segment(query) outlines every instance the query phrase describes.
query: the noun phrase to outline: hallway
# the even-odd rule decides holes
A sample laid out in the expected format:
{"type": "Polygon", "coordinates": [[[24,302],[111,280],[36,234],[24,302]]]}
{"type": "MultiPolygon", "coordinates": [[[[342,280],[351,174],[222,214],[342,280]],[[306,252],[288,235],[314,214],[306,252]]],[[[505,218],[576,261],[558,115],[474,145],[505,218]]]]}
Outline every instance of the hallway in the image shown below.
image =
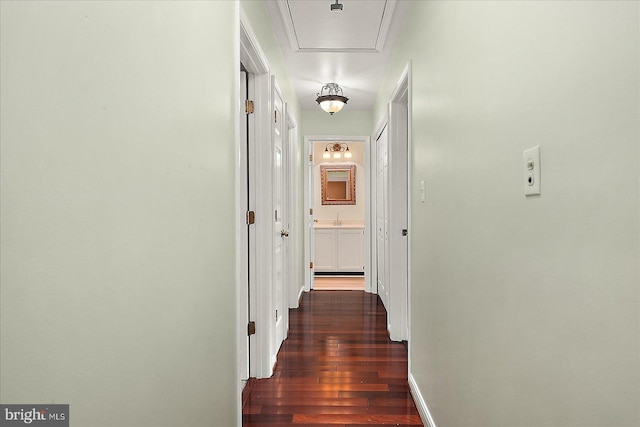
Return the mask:
{"type": "Polygon", "coordinates": [[[401,425],[450,426],[640,427],[640,1],[241,0],[209,1],[0,1],[0,423],[12,423],[2,405],[19,405],[24,415],[41,403],[69,406],[69,425],[87,427],[234,427],[286,425],[401,425]],[[365,274],[365,291],[313,289],[315,273],[365,274]],[[345,165],[326,182],[344,182],[344,205],[322,207],[322,164],[345,165]],[[348,101],[339,112],[322,109],[324,86],[339,85],[348,101]],[[315,248],[316,227],[325,240],[330,262],[324,263],[315,248]],[[251,375],[257,379],[245,407],[241,390],[251,375]],[[358,141],[363,148],[362,162],[355,156],[358,141]],[[362,241],[362,253],[349,249],[362,241]],[[325,141],[318,155],[313,143],[325,141]],[[385,315],[394,343],[385,332],[385,315]],[[408,350],[399,341],[410,336],[408,350]]]}
{"type": "Polygon", "coordinates": [[[386,312],[378,296],[359,291],[314,291],[304,294],[299,309],[290,311],[290,331],[278,355],[278,363],[272,378],[254,381],[243,407],[243,427],[291,425],[309,426],[330,425],[334,426],[383,425],[423,426],[407,386],[407,351],[403,343],[390,342],[386,329],[386,312]]]}

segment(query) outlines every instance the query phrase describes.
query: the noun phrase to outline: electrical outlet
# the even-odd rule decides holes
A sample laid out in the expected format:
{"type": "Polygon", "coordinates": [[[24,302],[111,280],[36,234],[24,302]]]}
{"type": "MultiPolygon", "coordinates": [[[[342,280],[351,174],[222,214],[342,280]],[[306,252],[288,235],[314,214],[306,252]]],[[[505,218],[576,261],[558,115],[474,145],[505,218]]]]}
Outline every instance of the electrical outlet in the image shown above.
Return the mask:
{"type": "Polygon", "coordinates": [[[525,150],[523,154],[524,176],[524,192],[525,196],[540,195],[541,193],[541,179],[540,156],[540,145],[532,148],[525,150]]]}

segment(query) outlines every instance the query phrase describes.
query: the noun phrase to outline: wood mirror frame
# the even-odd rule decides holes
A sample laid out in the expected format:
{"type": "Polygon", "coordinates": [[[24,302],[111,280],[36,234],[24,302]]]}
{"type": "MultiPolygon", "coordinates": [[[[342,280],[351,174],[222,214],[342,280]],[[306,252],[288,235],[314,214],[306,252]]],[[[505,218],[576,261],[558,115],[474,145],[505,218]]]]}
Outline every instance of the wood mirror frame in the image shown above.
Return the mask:
{"type": "Polygon", "coordinates": [[[322,205],[356,205],[356,165],[348,164],[336,164],[332,165],[320,165],[321,177],[321,185],[322,205]]]}

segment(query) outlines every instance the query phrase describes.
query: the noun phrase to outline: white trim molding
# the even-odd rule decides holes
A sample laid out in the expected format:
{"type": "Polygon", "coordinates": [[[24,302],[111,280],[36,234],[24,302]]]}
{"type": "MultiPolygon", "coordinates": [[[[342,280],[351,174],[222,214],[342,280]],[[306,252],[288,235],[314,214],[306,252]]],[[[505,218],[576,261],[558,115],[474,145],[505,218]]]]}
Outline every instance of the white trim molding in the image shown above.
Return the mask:
{"type": "Polygon", "coordinates": [[[435,422],[429,410],[421,392],[412,374],[409,372],[408,380],[410,391],[415,403],[422,421],[425,425],[425,427],[436,427],[435,422]]]}
{"type": "Polygon", "coordinates": [[[411,260],[410,255],[410,238],[401,234],[401,230],[409,230],[410,206],[410,189],[411,185],[409,148],[410,142],[410,101],[409,96],[410,66],[407,64],[388,104],[388,133],[389,195],[388,200],[389,208],[389,268],[388,277],[390,289],[389,301],[391,308],[391,321],[390,336],[393,341],[409,340],[408,321],[410,300],[410,279],[409,272],[411,260]]]}
{"type": "MultiPolygon", "coordinates": [[[[248,271],[242,266],[246,259],[248,248],[243,242],[238,242],[242,237],[246,227],[241,219],[245,209],[244,204],[236,198],[235,206],[236,222],[235,226],[236,242],[235,260],[236,300],[236,328],[237,386],[235,398],[236,426],[242,426],[242,392],[246,384],[244,378],[249,376],[248,356],[249,346],[244,333],[244,327],[248,313],[246,289],[248,282],[248,271]]],[[[235,133],[235,170],[234,174],[236,194],[243,194],[242,184],[246,182],[246,176],[245,169],[240,165],[246,157],[246,151],[244,141],[245,136],[240,130],[241,91],[240,72],[235,82],[234,93],[236,93],[234,108],[236,112],[234,125],[235,133]]],[[[234,54],[234,61],[239,67],[241,46],[240,37],[241,28],[240,23],[240,10],[239,3],[236,3],[234,12],[235,36],[234,43],[236,47],[234,54]]]]}
{"type": "Polygon", "coordinates": [[[297,123],[289,103],[285,103],[286,121],[285,137],[287,141],[287,151],[289,158],[289,169],[290,191],[288,195],[288,211],[290,224],[288,228],[292,236],[289,249],[288,261],[289,265],[288,271],[289,275],[288,283],[286,288],[288,308],[298,308],[301,294],[304,290],[304,283],[299,281],[299,272],[301,272],[303,267],[303,262],[300,256],[300,243],[302,240],[298,236],[303,236],[301,222],[302,214],[299,196],[303,187],[298,187],[299,183],[297,172],[303,169],[300,163],[298,136],[298,130],[297,123]]]}
{"type": "Polygon", "coordinates": [[[239,9],[240,21],[240,60],[251,73],[256,74],[264,74],[269,73],[270,68],[266,57],[258,44],[256,36],[250,24],[250,22],[241,6],[239,9]]]}
{"type": "MultiPolygon", "coordinates": [[[[270,67],[253,31],[244,11],[240,5],[239,60],[245,67],[249,76],[249,97],[254,99],[255,109],[249,120],[249,187],[249,209],[257,212],[253,232],[254,238],[249,250],[252,254],[249,274],[250,278],[250,320],[256,321],[256,333],[250,337],[250,377],[265,378],[272,376],[273,361],[270,356],[270,342],[274,332],[271,326],[273,301],[271,289],[272,285],[273,251],[273,228],[270,220],[272,209],[272,145],[270,116],[272,108],[270,67]]],[[[242,307],[247,301],[237,301],[237,310],[247,310],[242,307]]],[[[241,210],[238,214],[238,221],[242,221],[246,214],[241,210]]],[[[236,178],[246,183],[246,178],[236,174],[236,178]]],[[[239,265],[246,265],[244,253],[239,265]]],[[[246,328],[245,320],[237,329],[246,328]]]]}

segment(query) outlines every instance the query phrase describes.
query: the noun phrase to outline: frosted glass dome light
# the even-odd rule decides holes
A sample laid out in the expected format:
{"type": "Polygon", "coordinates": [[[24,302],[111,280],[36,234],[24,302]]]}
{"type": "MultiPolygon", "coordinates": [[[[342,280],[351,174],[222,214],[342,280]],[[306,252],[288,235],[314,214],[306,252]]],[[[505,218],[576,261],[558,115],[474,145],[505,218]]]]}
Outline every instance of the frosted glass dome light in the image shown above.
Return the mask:
{"type": "Polygon", "coordinates": [[[337,112],[341,111],[344,106],[348,101],[347,97],[343,96],[343,92],[337,83],[328,83],[323,86],[320,93],[318,93],[316,101],[324,111],[332,115],[337,112]]]}

